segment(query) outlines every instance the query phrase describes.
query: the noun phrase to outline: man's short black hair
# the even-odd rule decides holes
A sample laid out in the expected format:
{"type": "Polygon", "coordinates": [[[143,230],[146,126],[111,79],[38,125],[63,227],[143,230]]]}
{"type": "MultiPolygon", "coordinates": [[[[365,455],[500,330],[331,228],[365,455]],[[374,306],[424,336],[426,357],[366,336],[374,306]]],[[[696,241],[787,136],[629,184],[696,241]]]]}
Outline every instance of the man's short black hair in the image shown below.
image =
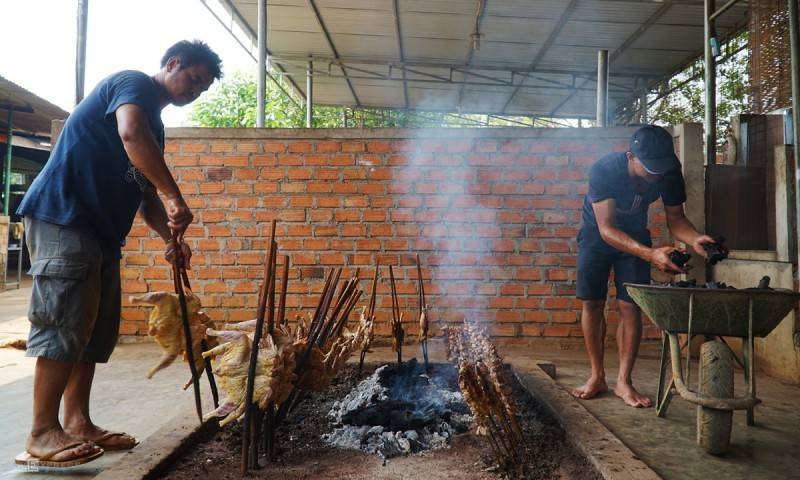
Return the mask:
{"type": "Polygon", "coordinates": [[[182,40],[168,48],[161,60],[161,65],[162,69],[166,65],[170,58],[175,57],[179,59],[181,67],[187,67],[199,64],[205,64],[215,80],[222,77],[221,66],[222,62],[220,58],[205,42],[198,40],[190,41],[186,40],[182,40]]]}

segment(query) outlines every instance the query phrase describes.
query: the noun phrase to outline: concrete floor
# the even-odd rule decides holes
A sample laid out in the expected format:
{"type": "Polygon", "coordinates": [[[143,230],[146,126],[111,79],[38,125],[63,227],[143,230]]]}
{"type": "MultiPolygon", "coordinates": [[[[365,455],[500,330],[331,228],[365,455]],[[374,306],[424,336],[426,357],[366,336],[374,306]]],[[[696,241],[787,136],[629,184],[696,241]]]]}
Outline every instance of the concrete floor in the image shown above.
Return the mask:
{"type": "MultiPolygon", "coordinates": [[[[95,422],[104,427],[118,431],[125,431],[144,441],[159,428],[180,413],[195,408],[191,389],[182,392],[179,387],[190,377],[185,363],[177,362],[148,380],[145,372],[160,358],[161,350],[153,343],[119,345],[108,364],[98,366],[92,395],[92,411],[95,422]]],[[[0,348],[0,423],[4,431],[0,439],[0,480],[13,479],[35,480],[53,477],[55,473],[62,479],[92,478],[126,453],[122,452],[110,452],[94,462],[58,472],[54,471],[29,472],[13,463],[13,458],[24,450],[24,442],[30,427],[33,375],[35,359],[25,357],[23,351],[10,348],[0,348]]],[[[30,288],[0,293],[0,341],[27,336],[27,304],[30,294],[30,288]]],[[[211,401],[205,384],[202,384],[204,396],[203,403],[205,411],[210,409],[211,401]]]]}
{"type": "MultiPolygon", "coordinates": [[[[730,453],[720,457],[709,455],[696,446],[696,407],[675,395],[664,418],[657,418],[654,409],[631,409],[610,392],[596,399],[579,402],[596,417],[640,458],[665,479],[749,479],[753,480],[800,479],[800,415],[799,386],[787,385],[761,373],[757,378],[757,394],[764,402],[755,409],[756,426],[746,426],[744,411],[735,412],[730,453]]],[[[500,349],[511,364],[522,365],[530,362],[530,356],[553,362],[557,367],[557,382],[569,390],[582,384],[589,374],[588,361],[582,351],[535,350],[515,348],[500,349]]],[[[657,356],[645,354],[637,363],[634,373],[634,386],[654,399],[657,388],[659,362],[657,356]]],[[[609,350],[606,354],[607,381],[612,389],[616,376],[618,363],[615,351],[609,350]]],[[[737,396],[744,383],[741,370],[736,373],[737,396]]],[[[697,370],[693,369],[692,378],[697,379],[697,370]]]]}
{"type": "MultiPolygon", "coordinates": [[[[721,457],[714,457],[706,454],[695,445],[695,407],[675,396],[665,419],[656,418],[654,409],[630,409],[610,393],[593,400],[580,402],[643,460],[666,479],[800,479],[800,411],[797,400],[800,387],[783,384],[763,374],[758,376],[758,392],[764,403],[756,408],[756,427],[746,427],[744,412],[735,412],[731,453],[721,457]]],[[[192,393],[178,388],[189,376],[185,364],[175,364],[148,381],[144,374],[160,355],[158,347],[152,343],[119,345],[109,364],[98,367],[92,407],[95,420],[104,427],[130,432],[143,440],[180,413],[193,409],[192,393]]],[[[13,464],[13,457],[21,451],[30,425],[32,380],[34,360],[24,357],[23,351],[0,347],[0,423],[5,429],[0,441],[0,480],[52,478],[51,474],[26,472],[13,464]]],[[[582,349],[562,350],[528,347],[506,347],[500,349],[506,361],[522,369],[532,368],[535,359],[554,362],[557,367],[557,381],[568,390],[582,383],[588,373],[588,364],[582,349]]],[[[0,341],[27,335],[26,309],[29,290],[25,288],[0,294],[0,341]]],[[[652,348],[642,355],[634,374],[635,384],[646,394],[654,396],[657,384],[658,361],[652,348]]],[[[99,460],[58,474],[59,478],[90,478],[126,453],[109,453],[99,460]]],[[[609,383],[613,386],[617,363],[615,351],[608,351],[606,363],[609,383]]],[[[377,348],[367,361],[391,361],[396,356],[387,348],[377,348]]],[[[430,347],[432,361],[442,361],[444,357],[442,345],[437,342],[430,347]]],[[[420,356],[417,344],[405,347],[405,357],[420,356]]],[[[204,406],[206,411],[211,402],[205,387],[204,406]]],[[[742,385],[741,376],[737,376],[738,385],[742,385]]]]}

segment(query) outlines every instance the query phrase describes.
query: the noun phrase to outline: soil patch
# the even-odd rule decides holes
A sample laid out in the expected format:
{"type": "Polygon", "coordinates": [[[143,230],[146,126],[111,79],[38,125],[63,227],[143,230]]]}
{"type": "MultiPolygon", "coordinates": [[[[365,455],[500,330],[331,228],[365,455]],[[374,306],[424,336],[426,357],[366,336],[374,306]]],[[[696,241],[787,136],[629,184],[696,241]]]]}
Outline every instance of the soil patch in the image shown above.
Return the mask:
{"type": "MultiPolygon", "coordinates": [[[[272,464],[261,458],[262,468],[248,473],[249,478],[279,478],[289,480],[312,479],[316,480],[369,479],[431,479],[494,480],[508,478],[504,473],[498,472],[490,449],[485,439],[469,433],[454,435],[450,448],[427,451],[386,460],[362,451],[334,448],[323,442],[322,435],[335,429],[329,414],[334,402],[342,399],[364,378],[373,372],[380,364],[367,364],[362,375],[358,377],[356,365],[346,365],[325,392],[309,396],[299,403],[277,432],[278,457],[272,464]]],[[[524,474],[516,478],[539,480],[550,479],[597,480],[601,478],[591,465],[568,444],[560,426],[547,412],[516,380],[513,374],[509,373],[520,415],[519,419],[526,439],[524,474]]],[[[241,424],[234,423],[214,434],[209,440],[193,447],[168,470],[162,478],[181,480],[207,478],[235,480],[240,478],[241,424]]]]}

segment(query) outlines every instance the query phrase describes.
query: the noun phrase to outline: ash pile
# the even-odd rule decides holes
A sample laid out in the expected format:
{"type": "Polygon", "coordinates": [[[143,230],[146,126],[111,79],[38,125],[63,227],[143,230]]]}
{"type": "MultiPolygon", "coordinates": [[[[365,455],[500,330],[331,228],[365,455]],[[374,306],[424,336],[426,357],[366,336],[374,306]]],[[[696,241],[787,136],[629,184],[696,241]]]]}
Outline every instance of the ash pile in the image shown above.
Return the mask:
{"type": "Polygon", "coordinates": [[[340,448],[357,449],[388,458],[447,447],[453,435],[466,432],[472,423],[472,417],[457,384],[457,372],[451,365],[437,365],[428,375],[422,366],[413,359],[401,364],[393,363],[378,368],[372,375],[361,382],[341,401],[335,402],[329,414],[337,426],[332,432],[322,436],[326,443],[340,448]]]}

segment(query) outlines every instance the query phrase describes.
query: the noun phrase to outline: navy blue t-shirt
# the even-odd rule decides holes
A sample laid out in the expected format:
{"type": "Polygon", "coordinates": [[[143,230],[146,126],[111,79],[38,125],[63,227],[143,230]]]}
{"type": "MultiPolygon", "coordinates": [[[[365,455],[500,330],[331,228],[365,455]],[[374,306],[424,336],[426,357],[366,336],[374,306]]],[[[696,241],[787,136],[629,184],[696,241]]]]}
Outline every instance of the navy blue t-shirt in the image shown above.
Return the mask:
{"type": "Polygon", "coordinates": [[[131,228],[137,210],[142,200],[142,192],[152,186],[142,173],[131,164],[117,130],[115,111],[124,104],[136,104],[144,110],[155,138],[163,150],[164,130],[160,115],[158,88],[153,79],[144,73],[136,71],[122,71],[105,78],[95,88],[75,109],[66,122],[46,165],[34,181],[17,210],[18,214],[65,226],[81,229],[95,236],[103,246],[118,252],[131,228]]]}
{"type": "Polygon", "coordinates": [[[580,246],[591,248],[612,248],[602,240],[597,223],[592,204],[611,198],[615,200],[616,208],[615,217],[616,227],[638,241],[649,245],[650,237],[647,227],[649,205],[661,197],[665,206],[677,206],[685,203],[686,197],[684,180],[680,170],[674,170],[664,175],[659,181],[648,184],[644,192],[637,191],[636,185],[628,172],[628,161],[625,153],[612,153],[603,157],[592,166],[589,173],[589,188],[584,200],[582,210],[582,226],[578,239],[580,246]]]}

